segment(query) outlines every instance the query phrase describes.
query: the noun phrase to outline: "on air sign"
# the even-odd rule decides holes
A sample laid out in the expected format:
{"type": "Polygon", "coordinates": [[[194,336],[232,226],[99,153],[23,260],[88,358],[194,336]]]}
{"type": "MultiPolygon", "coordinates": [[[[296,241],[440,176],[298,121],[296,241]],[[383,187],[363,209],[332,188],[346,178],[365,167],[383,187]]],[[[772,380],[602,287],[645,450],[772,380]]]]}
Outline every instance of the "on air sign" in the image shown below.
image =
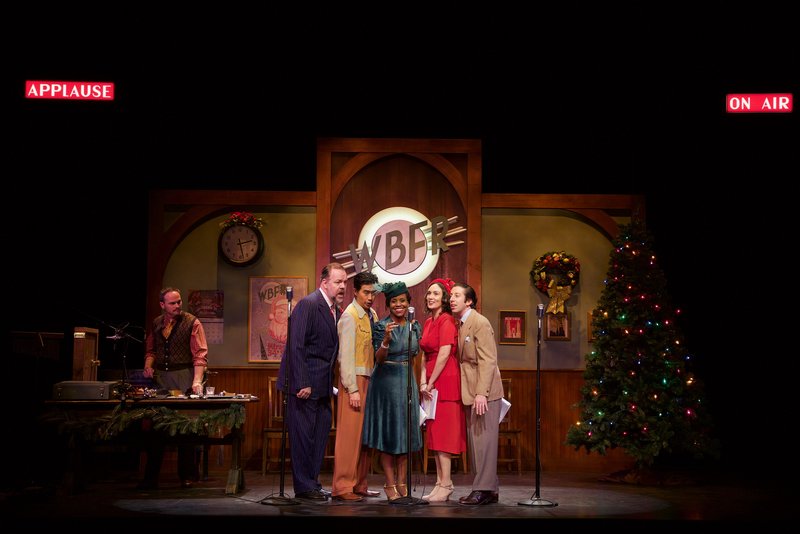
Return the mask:
{"type": "Polygon", "coordinates": [[[793,109],[793,99],[791,93],[757,93],[755,94],[730,94],[726,95],[726,111],[729,113],[791,113],[793,109]]]}
{"type": "Polygon", "coordinates": [[[63,81],[26,81],[25,97],[32,99],[53,99],[76,100],[89,100],[114,101],[114,83],[108,82],[85,82],[63,81]]]}

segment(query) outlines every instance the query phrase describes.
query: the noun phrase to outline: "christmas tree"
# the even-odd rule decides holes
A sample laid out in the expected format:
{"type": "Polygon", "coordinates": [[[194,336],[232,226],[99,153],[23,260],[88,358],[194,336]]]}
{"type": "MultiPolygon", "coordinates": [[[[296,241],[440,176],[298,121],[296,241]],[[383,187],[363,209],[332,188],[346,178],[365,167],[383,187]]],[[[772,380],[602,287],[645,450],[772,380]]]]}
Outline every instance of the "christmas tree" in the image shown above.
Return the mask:
{"type": "Polygon", "coordinates": [[[717,456],[717,444],[712,435],[711,417],[705,404],[702,383],[691,370],[692,358],[684,344],[676,319],[681,310],[673,308],[668,297],[666,279],[656,260],[651,237],[641,225],[623,225],[613,244],[605,286],[592,318],[593,350],[586,356],[585,381],[578,406],[581,411],[580,420],[567,431],[567,444],[603,455],[610,449],[620,447],[636,461],[635,471],[651,468],[659,455],[662,459],[690,457],[698,459],[717,456]]]}

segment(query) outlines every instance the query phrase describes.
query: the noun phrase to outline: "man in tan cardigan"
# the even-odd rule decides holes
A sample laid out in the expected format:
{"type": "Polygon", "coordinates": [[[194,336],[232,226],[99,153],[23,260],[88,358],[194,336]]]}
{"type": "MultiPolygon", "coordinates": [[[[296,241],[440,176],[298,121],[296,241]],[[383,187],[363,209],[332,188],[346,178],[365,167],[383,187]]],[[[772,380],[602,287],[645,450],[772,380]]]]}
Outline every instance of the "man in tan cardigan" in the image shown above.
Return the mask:
{"type": "Polygon", "coordinates": [[[332,485],[332,496],[334,500],[354,502],[361,501],[365,497],[378,497],[380,492],[368,490],[367,482],[370,460],[370,449],[362,445],[362,432],[369,381],[374,365],[374,351],[372,341],[372,323],[378,319],[376,313],[372,308],[375,293],[374,286],[378,281],[377,275],[363,270],[354,276],[354,300],[344,311],[337,324],[339,339],[339,386],[337,413],[337,425],[334,458],[334,471],[332,485]]]}

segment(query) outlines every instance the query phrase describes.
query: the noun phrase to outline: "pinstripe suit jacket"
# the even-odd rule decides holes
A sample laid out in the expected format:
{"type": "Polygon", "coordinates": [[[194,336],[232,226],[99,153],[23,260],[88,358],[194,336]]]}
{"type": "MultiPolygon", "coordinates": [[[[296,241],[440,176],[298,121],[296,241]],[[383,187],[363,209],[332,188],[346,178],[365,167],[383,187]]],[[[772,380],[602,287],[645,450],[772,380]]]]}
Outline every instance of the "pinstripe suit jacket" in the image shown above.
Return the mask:
{"type": "Polygon", "coordinates": [[[292,311],[289,326],[289,335],[279,370],[278,387],[283,390],[285,382],[285,372],[289,373],[288,393],[293,396],[302,388],[311,386],[311,400],[330,396],[332,392],[334,366],[338,349],[338,335],[335,321],[321,291],[318,289],[301,300],[292,311]]]}

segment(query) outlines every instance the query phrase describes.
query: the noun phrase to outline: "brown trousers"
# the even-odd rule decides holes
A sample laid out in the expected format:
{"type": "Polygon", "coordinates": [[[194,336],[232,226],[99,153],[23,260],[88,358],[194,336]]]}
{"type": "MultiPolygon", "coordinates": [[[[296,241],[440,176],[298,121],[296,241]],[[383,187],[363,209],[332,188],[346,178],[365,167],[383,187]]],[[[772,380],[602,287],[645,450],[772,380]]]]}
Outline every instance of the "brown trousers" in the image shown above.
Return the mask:
{"type": "Polygon", "coordinates": [[[336,496],[352,492],[366,492],[368,485],[367,477],[369,470],[372,450],[362,445],[362,435],[364,415],[369,382],[369,378],[360,375],[356,377],[361,401],[360,409],[356,410],[350,407],[349,396],[340,380],[337,407],[336,432],[334,459],[334,470],[332,484],[332,495],[336,496]]]}

